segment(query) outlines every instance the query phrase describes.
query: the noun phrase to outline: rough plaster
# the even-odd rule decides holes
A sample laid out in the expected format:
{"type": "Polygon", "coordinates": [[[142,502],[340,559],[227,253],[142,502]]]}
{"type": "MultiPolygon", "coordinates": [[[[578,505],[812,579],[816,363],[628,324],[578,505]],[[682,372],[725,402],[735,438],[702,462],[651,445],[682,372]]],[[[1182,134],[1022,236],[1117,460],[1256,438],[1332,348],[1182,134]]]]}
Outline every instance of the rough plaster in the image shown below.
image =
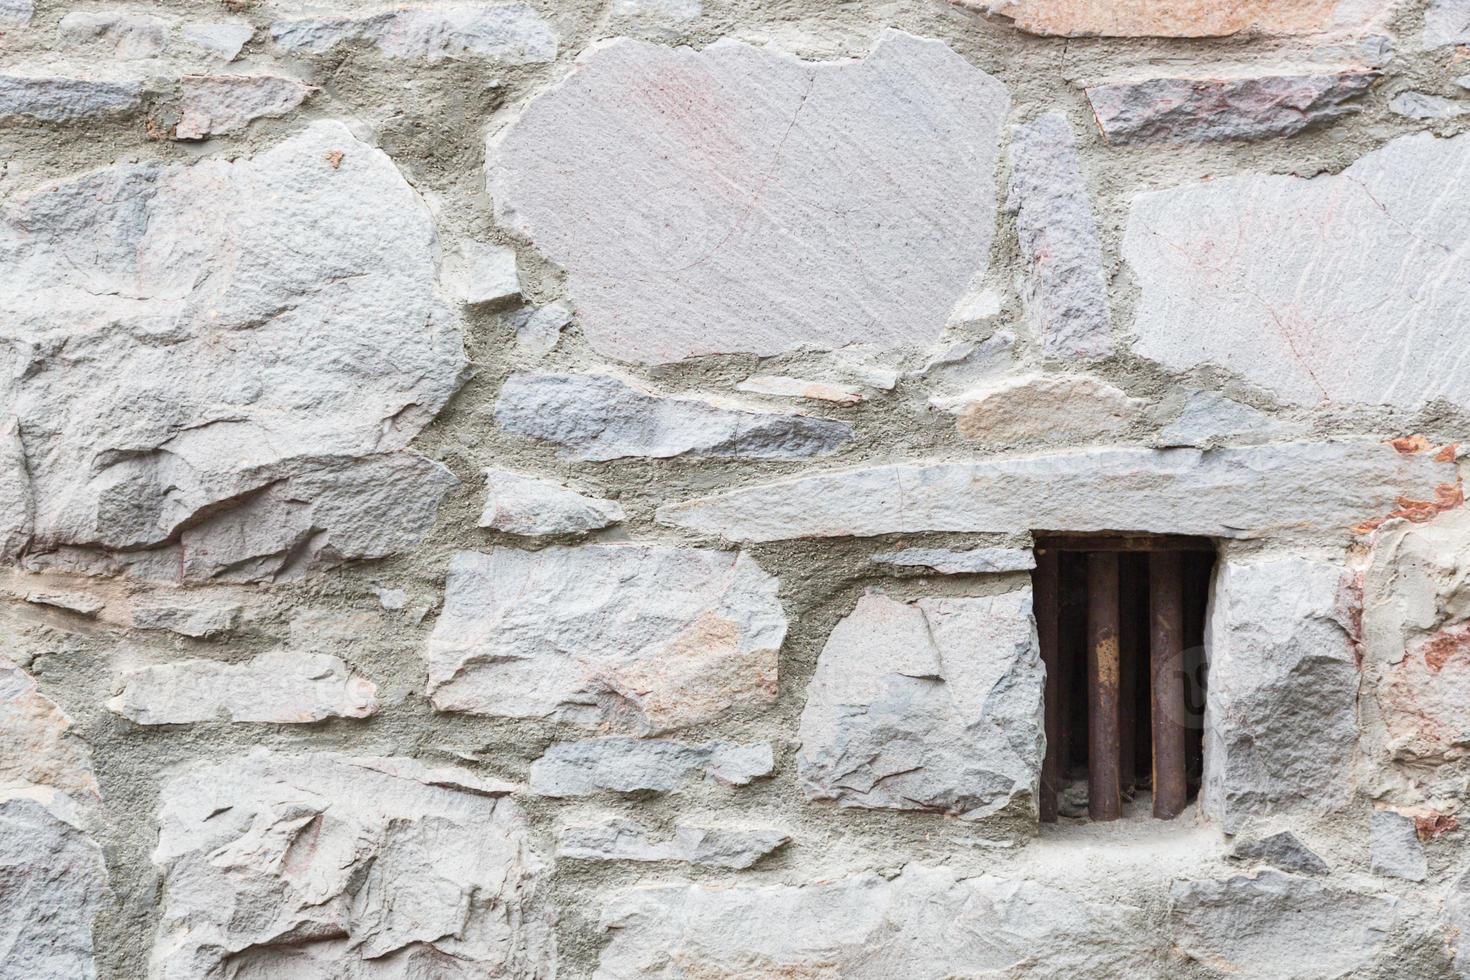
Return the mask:
{"type": "MultiPolygon", "coordinates": [[[[546,746],[584,733],[554,723],[436,713],[424,696],[423,648],[443,598],[444,573],[455,550],[537,546],[479,527],[485,466],[497,466],[566,481],[619,502],[628,520],[580,540],[705,543],[652,519],[659,504],[803,474],[813,463],[679,459],[572,463],[555,449],[497,431],[490,414],[500,385],[522,362],[505,312],[466,311],[466,348],[476,373],[413,446],[449,467],[461,482],[440,509],[435,530],[411,553],[317,575],[299,583],[249,588],[239,628],[223,638],[192,638],[137,630],[24,600],[39,589],[85,589],[119,604],[132,585],[110,580],[79,582],[9,574],[0,621],[7,655],[31,672],[91,746],[107,817],[100,831],[113,897],[104,903],[94,931],[99,973],[110,980],[144,976],[157,922],[158,872],[151,863],[161,778],[182,763],[239,756],[254,748],[412,756],[522,783],[546,746]],[[322,652],[341,654],[377,684],[381,710],[370,719],[332,719],[306,726],[241,725],[135,726],[105,710],[122,667],[207,656],[239,664],[294,638],[322,652]],[[375,593],[402,588],[409,598],[402,610],[386,611],[375,593]]],[[[210,13],[242,17],[258,29],[231,71],[265,71],[299,78],[320,89],[298,110],[219,140],[187,143],[149,137],[171,113],[168,79],[190,71],[188,60],[130,67],[147,79],[142,113],[76,124],[5,124],[0,130],[0,198],[106,165],[252,155],[317,119],[344,119],[359,138],[384,150],[433,210],[442,242],[467,237],[517,248],[522,294],[533,305],[564,299],[564,279],[535,250],[497,226],[482,184],[484,141],[536,94],[557,81],[587,45],[619,33],[699,47],[729,37],[817,59],[860,55],[885,26],[937,39],[1008,86],[1014,121],[1065,112],[1079,141],[1111,287],[1114,328],[1126,339],[1137,295],[1119,248],[1132,195],[1232,173],[1333,173],[1395,136],[1425,128],[1388,110],[1391,95],[1412,89],[1456,95],[1450,80],[1466,71],[1452,49],[1417,51],[1423,3],[1400,3],[1388,28],[1396,47],[1384,79],[1352,118],[1277,141],[1107,147],[1092,125],[1082,85],[1148,65],[1157,70],[1208,71],[1220,62],[1331,58],[1308,42],[1239,37],[1200,41],[1034,37],[936,0],[828,3],[821,0],[705,0],[701,17],[676,27],[616,20],[600,0],[537,0],[561,38],[551,64],[507,66],[475,60],[385,61],[367,46],[345,44],[312,59],[287,59],[270,47],[266,26],[289,5],[210,4],[210,13]]],[[[1025,574],[944,577],[872,566],[870,556],[901,544],[934,547],[1026,545],[1025,535],[935,535],[772,543],[744,550],[778,577],[790,630],[781,652],[779,696],[773,706],[739,709],[686,735],[703,740],[774,741],[776,773],[737,792],[706,784],[666,797],[580,803],[521,796],[536,847],[550,856],[556,819],[609,809],[664,830],[691,813],[763,821],[791,835],[794,843],[738,875],[743,884],[796,883],[871,870],[892,875],[910,861],[1053,882],[1098,899],[1139,905],[1153,922],[1167,911],[1169,876],[1227,875],[1226,841],[1215,827],[1190,820],[1034,829],[1024,817],[972,826],[930,815],[832,808],[807,802],[795,781],[795,733],[818,652],[838,620],[871,588],[898,598],[1003,593],[1025,583],[1025,574]]],[[[1173,374],[1121,352],[1088,370],[1134,397],[1159,406],[1182,381],[1268,411],[1312,436],[1424,434],[1436,446],[1464,438],[1470,414],[1440,403],[1417,409],[1288,406],[1210,367],[1173,374]]],[[[949,416],[929,410],[923,385],[904,384],[847,409],[805,403],[803,411],[852,423],[856,436],[823,467],[975,458],[996,450],[967,443],[949,416]]],[[[597,927],[599,897],[638,882],[728,882],[732,872],[695,866],[558,860],[542,899],[561,908],[557,937],[564,976],[591,976],[606,939],[597,927]]],[[[727,393],[752,373],[808,377],[828,364],[821,355],[794,353],[767,358],[739,355],[623,370],[670,394],[727,393]]],[[[1351,884],[1412,899],[1422,890],[1406,882],[1370,877],[1367,809],[1362,806],[1291,826],[1351,884]]],[[[986,282],[1003,297],[1001,313],[954,337],[977,339],[1020,318],[1015,227],[1002,208],[986,282]]],[[[62,61],[51,46],[66,12],[103,6],[40,1],[28,28],[0,36],[0,58],[6,66],[62,61]]],[[[1361,976],[1443,976],[1447,968],[1434,929],[1401,933],[1397,964],[1376,964],[1361,976]]],[[[1291,551],[1341,561],[1341,544],[1286,535],[1230,545],[1227,554],[1291,551]]],[[[574,371],[607,366],[572,326],[537,370],[574,371]]],[[[1108,444],[1143,445],[1167,420],[1144,414],[1108,444]]],[[[1440,881],[1456,867],[1454,845],[1430,850],[1430,877],[1440,881]]],[[[151,12],[197,16],[199,4],[157,0],[151,12]]],[[[1170,965],[1173,976],[1216,976],[1191,960],[1170,965]]],[[[916,370],[926,354],[907,350],[894,366],[916,370]]],[[[1431,126],[1441,136],[1470,128],[1451,119],[1431,126]]],[[[1021,354],[1036,365],[1035,339],[1021,337],[1021,354]]],[[[1354,58],[1357,42],[1323,41],[1354,58]]]]}

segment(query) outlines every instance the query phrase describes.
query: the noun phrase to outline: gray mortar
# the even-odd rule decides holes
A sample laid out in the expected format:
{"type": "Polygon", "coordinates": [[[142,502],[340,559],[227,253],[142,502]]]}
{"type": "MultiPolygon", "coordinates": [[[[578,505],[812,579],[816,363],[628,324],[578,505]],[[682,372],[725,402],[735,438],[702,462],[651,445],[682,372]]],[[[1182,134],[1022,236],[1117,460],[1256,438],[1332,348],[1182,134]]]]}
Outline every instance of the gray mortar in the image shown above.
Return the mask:
{"type": "MultiPolygon", "coordinates": [[[[109,820],[102,837],[116,902],[97,920],[96,945],[103,978],[127,980],[144,976],[156,922],[159,877],[151,862],[160,775],[181,762],[232,757],[253,747],[410,755],[457,762],[480,774],[524,781],[531,762],[551,743],[588,734],[570,725],[435,713],[423,698],[422,645],[433,625],[450,553],[495,545],[544,546],[477,529],[482,467],[492,464],[576,480],[622,502],[630,519],[592,539],[687,543],[699,540],[651,520],[658,504],[807,471],[813,464],[678,459],[569,464],[548,447],[501,435],[487,414],[501,383],[516,365],[508,313],[467,317],[467,348],[478,372],[414,447],[449,466],[462,482],[443,505],[436,530],[415,553],[314,576],[304,583],[263,588],[257,617],[226,637],[198,640],[114,629],[70,614],[12,602],[0,607],[8,649],[71,716],[93,751],[109,820]],[[347,657],[379,686],[385,705],[376,717],[296,726],[243,725],[135,726],[102,708],[113,689],[112,654],[122,643],[238,662],[285,642],[291,615],[304,609],[367,614],[347,657]],[[411,598],[404,613],[383,612],[371,590],[376,584],[404,588],[411,598]]],[[[610,809],[667,830],[677,815],[702,813],[764,821],[791,834],[793,843],[739,876],[747,885],[812,878],[871,868],[894,873],[907,861],[942,863],[967,872],[1044,876],[1070,863],[1072,882],[1103,900],[1137,901],[1141,891],[1120,862],[1076,860],[1088,848],[1198,849],[1180,864],[1196,875],[1232,874],[1221,836],[1184,818],[1167,826],[1140,819],[1100,826],[1066,821],[1033,837],[1029,818],[1017,813],[976,826],[937,816],[840,809],[806,803],[794,777],[795,734],[808,680],[827,633],[868,588],[903,597],[931,594],[981,595],[1022,585],[1025,575],[944,577],[874,566],[868,557],[901,543],[940,546],[1027,543],[1016,536],[910,535],[858,541],[786,542],[749,547],[762,567],[778,575],[791,630],[780,657],[780,700],[678,733],[689,739],[774,740],[775,777],[736,791],[700,785],[666,797],[558,802],[523,795],[538,849],[550,855],[555,818],[610,809]]],[[[1016,121],[1061,108],[1076,130],[1103,240],[1117,335],[1127,335],[1137,292],[1118,254],[1129,199],[1134,193],[1231,173],[1332,173],[1396,136],[1423,128],[1386,110],[1389,95],[1407,88],[1456,96],[1449,52],[1411,52],[1424,2],[1408,3],[1391,27],[1401,46],[1360,114],[1287,140],[1173,147],[1108,147],[1097,133],[1078,83],[1141,67],[1198,66],[1235,58],[1269,61],[1271,47],[1245,38],[1187,41],[1034,38],[935,0],[835,3],[830,0],[705,0],[705,15],[671,39],[700,47],[722,37],[776,42],[807,58],[861,54],[882,26],[940,39],[1009,86],[1016,121]]],[[[280,64],[321,89],[289,118],[258,121],[238,136],[191,144],[148,138],[148,120],[168,117],[168,82],[160,81],[140,114],[78,126],[16,124],[0,132],[0,200],[47,181],[112,164],[253,154],[314,118],[344,118],[389,155],[434,209],[444,241],[464,236],[517,245],[525,298],[535,304],[565,298],[562,276],[530,248],[494,226],[481,175],[484,136],[564,72],[589,41],[613,32],[598,0],[536,0],[562,35],[556,64],[510,68],[474,62],[390,62],[360,45],[280,64]]],[[[1287,407],[1207,369],[1180,378],[1122,352],[1089,371],[1152,403],[1182,380],[1306,423],[1313,434],[1423,432],[1438,443],[1470,431],[1470,413],[1438,405],[1415,414],[1369,409],[1322,412],[1287,407]]],[[[857,438],[819,465],[830,468],[904,459],[970,459],[1017,447],[979,446],[960,439],[948,417],[929,412],[916,385],[903,383],[851,409],[804,405],[801,410],[854,423],[857,438]]],[[[562,908],[558,940],[566,977],[589,976],[603,942],[589,897],[637,881],[727,880],[729,872],[680,866],[563,860],[553,870],[546,899],[562,908]]],[[[652,370],[624,369],[667,392],[727,392],[751,372],[800,375],[821,359],[793,353],[775,358],[710,357],[652,370]]],[[[1418,886],[1369,876],[1364,805],[1336,817],[1292,828],[1348,881],[1410,897],[1418,886]]],[[[40,3],[29,29],[0,41],[4,64],[41,59],[63,12],[105,5],[40,3]]],[[[1014,225],[1002,209],[989,280],[1004,296],[1004,310],[988,327],[1011,326],[1019,313],[1014,225]]],[[[265,4],[209,5],[208,14],[240,13],[258,26],[243,65],[260,68],[271,57],[265,4]]],[[[583,343],[574,322],[544,369],[583,370],[608,363],[583,343]]],[[[1443,967],[1426,940],[1408,949],[1396,976],[1430,976],[1443,967]]],[[[1456,832],[1429,849],[1432,870],[1442,875],[1463,837],[1456,832]]],[[[1138,445],[1169,420],[1148,417],[1113,442],[1138,445]]],[[[151,9],[203,16],[193,0],[156,0],[151,9]]],[[[1463,118],[1434,125],[1441,136],[1470,130],[1463,118]]],[[[1178,977],[1211,975],[1197,964],[1180,961],[1178,977]]],[[[1153,898],[1147,911],[1161,922],[1166,899],[1153,898]]],[[[1229,547],[1244,554],[1269,546],[1247,541],[1229,547]]]]}

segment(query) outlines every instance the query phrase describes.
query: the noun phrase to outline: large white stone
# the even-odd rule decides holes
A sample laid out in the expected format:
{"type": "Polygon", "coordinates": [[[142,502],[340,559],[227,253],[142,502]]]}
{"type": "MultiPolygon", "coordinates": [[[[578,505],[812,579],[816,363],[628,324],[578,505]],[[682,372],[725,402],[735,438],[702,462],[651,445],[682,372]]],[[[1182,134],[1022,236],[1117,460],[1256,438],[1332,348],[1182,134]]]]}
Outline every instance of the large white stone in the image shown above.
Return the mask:
{"type": "Polygon", "coordinates": [[[809,798],[854,807],[936,811],[976,820],[1017,802],[1033,806],[1044,749],[1042,694],[1044,683],[1029,588],[998,596],[979,598],[923,598],[912,604],[870,594],[832,631],[819,657],[799,723],[798,781],[809,798]]]}
{"type": "Polygon", "coordinates": [[[661,395],[612,374],[515,374],[505,381],[495,408],[496,424],[505,431],[565,446],[569,458],[600,461],[633,457],[666,458],[687,455],[748,459],[795,459],[830,453],[853,436],[849,424],[792,413],[752,409],[739,404],[661,395]]]}
{"type": "Polygon", "coordinates": [[[998,132],[1010,104],[1003,86],[940,43],[888,30],[865,59],[810,64],[777,50],[723,40],[700,52],[625,39],[592,45],[563,82],[541,95],[488,146],[487,171],[498,217],[566,270],[583,331],[599,354],[633,361],[662,363],[703,354],[825,349],[860,343],[923,346],[937,338],[949,312],[972,278],[986,267],[995,228],[994,187],[998,132]]]}
{"type": "Polygon", "coordinates": [[[350,41],[372,42],[385,57],[435,62],[448,58],[488,58],[508,64],[533,64],[554,61],[558,43],[553,27],[528,4],[461,3],[444,5],[390,7],[368,12],[354,11],[320,17],[277,21],[270,26],[274,44],[286,50],[318,55],[350,41]]]}
{"type": "Polygon", "coordinates": [[[10,27],[23,27],[28,23],[33,13],[33,5],[32,0],[0,0],[0,24],[10,27]]]}
{"type": "Polygon", "coordinates": [[[314,89],[292,78],[266,75],[192,75],[180,80],[180,119],[175,128],[175,137],[182,140],[202,139],[208,136],[233,133],[243,129],[254,119],[283,116],[301,104],[314,89]]]}
{"type": "Polygon", "coordinates": [[[531,847],[526,819],[506,794],[511,789],[456,769],[434,769],[407,758],[359,758],[323,753],[283,757],[259,749],[245,758],[192,764],[163,782],[158,819],[161,833],[152,859],[162,873],[161,914],[149,975],[159,980],[194,980],[207,976],[376,980],[392,977],[430,977],[460,980],[486,976],[549,978],[555,975],[555,941],[541,883],[547,865],[531,847]]]}
{"type": "Polygon", "coordinates": [[[1027,321],[1046,358],[1085,359],[1107,356],[1113,349],[1107,285],[1091,202],[1070,124],[1063,113],[1050,113],[1012,130],[1011,163],[1007,208],[1014,213],[1020,249],[1028,271],[1022,285],[1027,321]]]}
{"type": "Polygon", "coordinates": [[[454,482],[447,469],[403,449],[456,391],[467,369],[457,319],[438,293],[436,232],[428,210],[383,153],[359,142],[338,122],[320,122],[253,158],[116,167],[13,198],[0,213],[0,414],[17,417],[34,511],[32,553],[72,546],[120,553],[117,562],[156,575],[189,579],[288,577],[316,564],[386,555],[413,545],[434,524],[438,500],[454,482]]]}
{"type": "Polygon", "coordinates": [[[1470,361],[1460,356],[1470,324],[1470,252],[1461,247],[1470,230],[1470,136],[1442,139],[1423,133],[1399,138],[1358,160],[1340,174],[1310,178],[1245,175],[1141,195],[1133,200],[1123,250],[1141,289],[1134,329],[1134,351],[1176,372],[1215,363],[1293,403],[1380,403],[1413,410],[1436,399],[1470,407],[1470,361]]]}
{"type": "Polygon", "coordinates": [[[603,528],[623,521],[626,516],[620,505],[611,500],[586,496],[556,482],[492,467],[486,469],[486,501],[478,522],[479,526],[522,536],[537,536],[580,533],[603,528]]]}
{"type": "Polygon", "coordinates": [[[1351,440],[1200,452],[1193,450],[1106,449],[956,463],[907,463],[822,473],[661,506],[657,513],[659,522],[740,541],[768,541],[807,537],[863,536],[931,531],[1012,532],[1029,529],[1120,530],[1249,538],[1294,528],[1341,538],[1352,526],[1394,510],[1400,498],[1434,500],[1436,487],[1456,483],[1455,467],[1423,455],[1405,457],[1381,442],[1351,440]]]}
{"type": "Polygon", "coordinates": [[[107,708],[141,725],[224,722],[311,723],[331,717],[364,718],[377,712],[376,685],[354,673],[344,661],[332,655],[285,650],[267,653],[237,665],[211,660],[191,660],[124,671],[121,692],[107,703],[107,708]]]}
{"type": "Polygon", "coordinates": [[[682,743],[669,740],[613,736],[554,744],[531,765],[530,791],[552,798],[576,797],[602,793],[671,793],[699,780],[731,787],[743,786],[773,772],[773,750],[769,743],[738,744],[719,741],[699,744],[682,743]]]}
{"type": "Polygon", "coordinates": [[[672,980],[697,977],[886,980],[945,980],[1000,977],[1163,977],[1150,967],[1156,954],[1147,939],[1143,910],[1114,901],[1094,901],[1031,881],[985,876],[965,878],[954,870],[910,865],[892,880],[870,873],[804,885],[651,885],[620,892],[604,908],[600,927],[611,937],[600,958],[594,980],[672,980]]]}
{"type": "Polygon", "coordinates": [[[1319,880],[1264,870],[1255,877],[1238,876],[1223,880],[1180,881],[1174,885],[1170,913],[1177,949],[1187,957],[1213,967],[1219,974],[1273,980],[1384,975],[1369,969],[1377,955],[1383,952],[1397,921],[1399,901],[1387,893],[1368,894],[1331,886],[1319,880]]]}
{"type": "Polygon", "coordinates": [[[1432,48],[1470,43],[1470,0],[1432,0],[1425,14],[1424,27],[1421,37],[1423,47],[1432,48]]]}
{"type": "Polygon", "coordinates": [[[1204,721],[1205,771],[1200,805],[1231,834],[1250,817],[1297,812],[1321,814],[1342,806],[1353,793],[1353,761],[1358,736],[1357,717],[1358,676],[1351,597],[1343,565],[1299,557],[1248,562],[1228,560],[1217,569],[1206,639],[1209,690],[1204,721]]]}
{"type": "Polygon", "coordinates": [[[777,595],[778,581],[740,552],[629,544],[547,548],[536,552],[500,548],[487,553],[462,552],[452,559],[447,577],[445,606],[428,641],[428,693],[438,709],[510,717],[536,717],[639,734],[657,733],[713,720],[735,708],[765,705],[776,698],[778,653],[788,625],[777,595]]]}
{"type": "Polygon", "coordinates": [[[97,976],[92,935],[92,922],[106,900],[107,876],[101,848],[80,830],[37,799],[0,789],[0,978],[7,980],[92,980],[97,976]]]}

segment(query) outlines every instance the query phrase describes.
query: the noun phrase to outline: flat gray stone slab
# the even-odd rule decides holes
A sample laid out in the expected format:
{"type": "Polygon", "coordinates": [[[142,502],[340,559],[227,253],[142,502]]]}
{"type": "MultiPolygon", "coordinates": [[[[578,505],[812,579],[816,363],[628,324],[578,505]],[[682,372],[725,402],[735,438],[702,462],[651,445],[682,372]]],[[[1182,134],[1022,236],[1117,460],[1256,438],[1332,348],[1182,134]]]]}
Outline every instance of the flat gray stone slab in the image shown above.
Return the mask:
{"type": "Polygon", "coordinates": [[[592,45],[566,80],[534,100],[487,148],[487,174],[498,217],[566,270],[583,331],[598,353],[630,361],[662,363],[704,354],[750,352],[768,355],[801,348],[830,349],[852,344],[925,345],[936,339],[971,278],[985,269],[995,231],[995,168],[999,130],[1010,104],[1004,87],[941,43],[887,30],[866,59],[812,64],[773,50],[723,40],[700,52],[623,39],[592,45]]]}

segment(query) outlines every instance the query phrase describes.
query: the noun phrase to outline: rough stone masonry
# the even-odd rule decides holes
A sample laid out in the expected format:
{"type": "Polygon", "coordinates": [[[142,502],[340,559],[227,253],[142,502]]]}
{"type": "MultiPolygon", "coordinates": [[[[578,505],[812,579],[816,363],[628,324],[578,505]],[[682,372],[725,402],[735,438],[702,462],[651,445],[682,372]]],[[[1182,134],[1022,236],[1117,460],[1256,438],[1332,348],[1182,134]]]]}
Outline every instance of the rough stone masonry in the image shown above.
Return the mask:
{"type": "Polygon", "coordinates": [[[0,980],[624,980],[1470,977],[1470,513],[1463,507],[1462,454],[1470,417],[1470,2],[1439,0],[345,0],[0,0],[0,980]],[[1218,543],[1205,635],[1210,671],[1201,797],[1177,820],[1037,823],[1045,680],[1032,608],[1033,531],[1203,534],[1218,543]]]}

